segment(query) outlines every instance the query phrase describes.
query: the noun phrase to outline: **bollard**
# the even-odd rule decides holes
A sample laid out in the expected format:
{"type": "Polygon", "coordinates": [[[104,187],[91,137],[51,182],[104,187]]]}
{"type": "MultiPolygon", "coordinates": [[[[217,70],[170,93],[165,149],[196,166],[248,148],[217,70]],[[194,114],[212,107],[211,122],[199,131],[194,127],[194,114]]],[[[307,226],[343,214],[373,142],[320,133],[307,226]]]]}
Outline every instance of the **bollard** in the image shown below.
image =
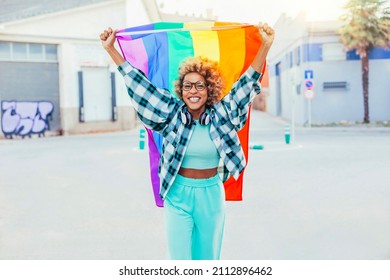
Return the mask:
{"type": "Polygon", "coordinates": [[[250,144],[249,147],[251,149],[259,150],[263,150],[264,149],[263,145],[255,144],[250,144]]]}
{"type": "Polygon", "coordinates": [[[286,144],[290,144],[290,135],[291,137],[290,133],[290,129],[289,125],[285,125],[285,131],[284,129],[285,134],[284,132],[285,138],[285,142],[286,144]]]}
{"type": "Polygon", "coordinates": [[[145,131],[146,133],[145,129],[141,128],[140,131],[139,147],[140,150],[143,150],[145,147],[145,131]]]}

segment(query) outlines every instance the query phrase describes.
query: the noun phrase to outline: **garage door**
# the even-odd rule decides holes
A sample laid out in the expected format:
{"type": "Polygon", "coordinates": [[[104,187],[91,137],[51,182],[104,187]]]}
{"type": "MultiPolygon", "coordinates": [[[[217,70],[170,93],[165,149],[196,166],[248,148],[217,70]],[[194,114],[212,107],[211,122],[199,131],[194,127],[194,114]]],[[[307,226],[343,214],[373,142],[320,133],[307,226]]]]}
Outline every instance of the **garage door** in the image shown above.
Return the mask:
{"type": "Polygon", "coordinates": [[[0,42],[0,88],[1,110],[1,126],[3,134],[7,137],[20,136],[29,136],[33,134],[43,134],[47,131],[57,131],[61,130],[60,123],[59,90],[59,79],[57,57],[57,49],[55,45],[4,42],[0,42]]]}

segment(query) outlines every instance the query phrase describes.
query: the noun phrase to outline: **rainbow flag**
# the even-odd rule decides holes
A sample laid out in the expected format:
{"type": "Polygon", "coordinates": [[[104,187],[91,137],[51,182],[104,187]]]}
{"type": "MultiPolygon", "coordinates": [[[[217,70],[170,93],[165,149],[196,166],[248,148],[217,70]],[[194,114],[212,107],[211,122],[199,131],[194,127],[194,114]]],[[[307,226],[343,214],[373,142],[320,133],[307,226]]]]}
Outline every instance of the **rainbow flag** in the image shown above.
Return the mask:
{"type": "MultiPolygon", "coordinates": [[[[117,41],[125,59],[145,73],[152,83],[161,88],[169,89],[173,94],[173,81],[177,79],[179,65],[186,57],[205,56],[219,62],[226,84],[227,93],[231,88],[233,84],[250,65],[261,43],[257,26],[239,23],[219,22],[201,22],[189,23],[167,22],[159,22],[125,29],[117,31],[117,41]]],[[[158,164],[160,156],[162,142],[161,135],[147,129],[151,178],[156,205],[163,206],[163,202],[159,195],[160,181],[158,175],[158,164]]],[[[236,182],[232,177],[225,182],[226,200],[242,200],[243,172],[236,182]]],[[[248,159],[249,120],[244,128],[238,133],[246,158],[248,159]]]]}

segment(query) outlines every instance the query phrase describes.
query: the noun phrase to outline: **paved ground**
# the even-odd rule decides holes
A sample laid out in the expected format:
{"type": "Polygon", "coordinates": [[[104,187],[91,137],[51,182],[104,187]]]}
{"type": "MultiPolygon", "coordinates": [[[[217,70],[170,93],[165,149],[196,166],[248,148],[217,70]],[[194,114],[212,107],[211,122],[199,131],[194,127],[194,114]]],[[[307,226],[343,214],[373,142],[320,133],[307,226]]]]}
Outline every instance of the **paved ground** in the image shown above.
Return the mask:
{"type": "MultiPolygon", "coordinates": [[[[250,138],[250,142],[263,145],[265,150],[250,150],[249,165],[245,173],[244,202],[228,202],[226,228],[223,253],[223,259],[390,259],[390,129],[362,128],[297,128],[295,144],[284,145],[284,122],[259,112],[253,112],[250,138]]],[[[149,182],[147,152],[138,150],[138,129],[127,132],[18,140],[0,140],[0,259],[166,259],[166,252],[162,209],[155,207],[149,182]]]]}

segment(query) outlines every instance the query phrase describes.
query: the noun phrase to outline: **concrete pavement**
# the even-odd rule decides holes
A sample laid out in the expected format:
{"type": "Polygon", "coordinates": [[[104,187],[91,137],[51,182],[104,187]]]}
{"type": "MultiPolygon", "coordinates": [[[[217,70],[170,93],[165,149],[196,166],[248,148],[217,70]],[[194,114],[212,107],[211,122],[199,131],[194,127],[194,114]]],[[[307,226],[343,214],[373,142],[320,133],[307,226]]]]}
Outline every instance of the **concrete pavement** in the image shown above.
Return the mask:
{"type": "MultiPolygon", "coordinates": [[[[244,202],[227,202],[227,219],[222,259],[390,259],[390,130],[298,128],[294,144],[288,145],[284,144],[284,121],[259,112],[253,111],[251,121],[250,142],[264,145],[264,150],[250,150],[249,162],[244,179],[244,202]]],[[[166,259],[166,250],[162,209],[154,205],[148,174],[148,156],[146,150],[138,150],[139,130],[125,132],[18,140],[0,140],[0,259],[166,259]]]]}

